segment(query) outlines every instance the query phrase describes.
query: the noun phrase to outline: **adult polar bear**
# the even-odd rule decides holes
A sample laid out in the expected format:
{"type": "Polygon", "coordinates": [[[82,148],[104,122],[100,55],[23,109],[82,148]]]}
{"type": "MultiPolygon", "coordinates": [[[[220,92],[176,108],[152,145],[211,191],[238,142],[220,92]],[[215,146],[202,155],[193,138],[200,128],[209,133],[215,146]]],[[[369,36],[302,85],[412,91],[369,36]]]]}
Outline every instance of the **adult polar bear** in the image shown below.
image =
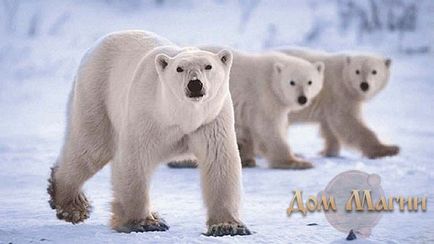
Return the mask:
{"type": "Polygon", "coordinates": [[[335,54],[293,47],[281,49],[280,51],[289,55],[300,57],[312,62],[322,61],[325,65],[324,86],[320,93],[306,109],[289,114],[289,118],[290,124],[294,123],[309,122],[317,122],[320,124],[321,134],[325,140],[325,147],[322,153],[325,156],[338,156],[341,148],[342,143],[360,150],[363,154],[369,158],[375,158],[395,155],[399,153],[399,147],[394,145],[386,145],[381,142],[373,131],[366,126],[362,118],[361,109],[363,102],[373,97],[385,87],[389,79],[391,60],[374,54],[335,54]]]}
{"type": "Polygon", "coordinates": [[[203,193],[208,215],[208,235],[245,235],[251,233],[239,219],[241,165],[236,143],[232,102],[229,90],[229,74],[232,62],[231,51],[223,50],[216,54],[192,48],[182,50],[168,41],[153,34],[141,31],[125,31],[108,35],[86,54],[79,68],[69,103],[68,125],[63,149],[49,181],[48,191],[51,196],[50,205],[57,213],[57,217],[73,223],[84,221],[89,216],[89,204],[81,188],[86,181],[110,161],[112,162],[112,179],[114,198],[112,205],[112,228],[121,232],[165,231],[169,228],[161,218],[150,210],[148,189],[152,172],[159,164],[179,155],[192,153],[200,163],[203,193]]]}

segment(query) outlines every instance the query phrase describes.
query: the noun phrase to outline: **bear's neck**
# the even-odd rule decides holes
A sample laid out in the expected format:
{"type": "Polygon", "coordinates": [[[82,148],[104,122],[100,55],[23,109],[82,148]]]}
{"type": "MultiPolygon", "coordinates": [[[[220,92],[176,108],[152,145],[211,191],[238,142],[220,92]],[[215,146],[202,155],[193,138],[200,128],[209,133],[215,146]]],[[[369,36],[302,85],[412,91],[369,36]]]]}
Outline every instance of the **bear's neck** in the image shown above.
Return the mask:
{"type": "Polygon", "coordinates": [[[261,105],[265,105],[266,106],[262,108],[265,110],[264,112],[268,113],[272,111],[275,113],[288,113],[290,110],[290,105],[286,104],[285,100],[284,99],[283,94],[280,94],[278,89],[273,88],[273,82],[271,77],[262,77],[262,81],[260,85],[259,86],[259,94],[263,94],[258,98],[262,100],[261,105]]]}
{"type": "Polygon", "coordinates": [[[347,78],[344,73],[344,68],[343,68],[346,64],[346,55],[340,55],[335,59],[326,67],[325,71],[324,82],[324,86],[321,92],[321,96],[325,98],[329,103],[344,104],[347,106],[353,103],[358,103],[354,93],[349,89],[348,84],[350,82],[347,78]]]}
{"type": "Polygon", "coordinates": [[[163,119],[165,125],[172,127],[173,126],[178,127],[184,134],[188,134],[196,130],[201,126],[210,122],[215,119],[221,110],[223,101],[221,98],[213,98],[209,100],[200,102],[195,102],[181,99],[173,94],[170,89],[160,82],[157,91],[157,104],[160,104],[155,109],[158,116],[163,119]]]}

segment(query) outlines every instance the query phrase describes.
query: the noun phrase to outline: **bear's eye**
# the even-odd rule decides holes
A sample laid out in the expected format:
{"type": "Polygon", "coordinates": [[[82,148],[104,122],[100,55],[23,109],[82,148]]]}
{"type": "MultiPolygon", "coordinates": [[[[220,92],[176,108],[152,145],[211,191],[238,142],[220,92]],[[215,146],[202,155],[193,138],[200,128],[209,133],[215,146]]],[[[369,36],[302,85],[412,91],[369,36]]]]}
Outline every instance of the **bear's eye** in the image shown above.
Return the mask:
{"type": "Polygon", "coordinates": [[[184,71],[181,67],[177,67],[176,71],[179,73],[184,71]]]}
{"type": "Polygon", "coordinates": [[[375,71],[374,69],[372,72],[373,75],[376,75],[377,73],[376,69],[375,71]]]}
{"type": "Polygon", "coordinates": [[[211,70],[212,68],[212,66],[210,65],[206,65],[205,68],[205,70],[211,70]]]}
{"type": "Polygon", "coordinates": [[[354,72],[358,75],[361,73],[359,72],[361,71],[357,70],[354,72]]]}
{"type": "Polygon", "coordinates": [[[291,86],[294,86],[295,84],[295,82],[291,80],[290,83],[291,86]]]}
{"type": "Polygon", "coordinates": [[[312,81],[308,81],[308,85],[312,85],[312,81]]]}

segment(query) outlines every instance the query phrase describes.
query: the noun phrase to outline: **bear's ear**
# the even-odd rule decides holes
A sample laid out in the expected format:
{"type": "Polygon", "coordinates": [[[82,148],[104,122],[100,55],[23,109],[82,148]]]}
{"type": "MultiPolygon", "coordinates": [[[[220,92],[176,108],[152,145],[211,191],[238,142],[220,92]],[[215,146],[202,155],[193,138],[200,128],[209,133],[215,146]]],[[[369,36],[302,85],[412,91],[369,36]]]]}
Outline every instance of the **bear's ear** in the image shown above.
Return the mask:
{"type": "Polygon", "coordinates": [[[280,74],[282,73],[284,67],[285,66],[281,63],[278,62],[274,64],[273,67],[275,73],[280,74]]]}
{"type": "Polygon", "coordinates": [[[231,51],[224,49],[219,52],[218,53],[217,55],[220,61],[225,65],[229,67],[233,64],[232,63],[233,55],[231,51]]]}
{"type": "Polygon", "coordinates": [[[164,72],[169,63],[170,57],[165,54],[161,54],[163,53],[159,54],[155,57],[155,65],[158,73],[164,72]]]}
{"type": "Polygon", "coordinates": [[[388,68],[391,66],[392,60],[390,58],[387,58],[385,61],[386,68],[387,66],[388,68]]]}
{"type": "Polygon", "coordinates": [[[351,63],[351,58],[352,57],[348,56],[346,58],[346,63],[349,64],[351,63]]]}
{"type": "Polygon", "coordinates": [[[323,62],[316,62],[312,65],[314,65],[316,69],[320,74],[324,72],[324,70],[325,66],[323,62]]]}

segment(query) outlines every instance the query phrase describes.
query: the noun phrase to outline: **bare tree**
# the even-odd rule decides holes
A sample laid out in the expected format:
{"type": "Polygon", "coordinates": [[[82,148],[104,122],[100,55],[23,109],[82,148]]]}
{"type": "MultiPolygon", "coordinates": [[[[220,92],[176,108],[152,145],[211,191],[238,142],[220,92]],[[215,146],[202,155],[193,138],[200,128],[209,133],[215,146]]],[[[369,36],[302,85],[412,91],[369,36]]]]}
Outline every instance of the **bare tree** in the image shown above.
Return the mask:
{"type": "Polygon", "coordinates": [[[5,29],[10,33],[11,33],[15,32],[16,28],[16,16],[20,3],[20,1],[18,0],[3,0],[3,4],[6,18],[5,23],[5,29]]]}
{"type": "Polygon", "coordinates": [[[267,34],[263,42],[262,48],[265,49],[267,49],[271,47],[276,46],[277,42],[276,37],[277,39],[277,28],[275,24],[271,23],[269,23],[266,30],[267,34]]]}
{"type": "Polygon", "coordinates": [[[260,2],[260,0],[239,0],[239,2],[241,10],[240,23],[239,28],[239,32],[243,32],[245,29],[250,19],[251,15],[253,12],[257,7],[260,2]]]}
{"type": "Polygon", "coordinates": [[[66,12],[64,13],[58,17],[57,17],[55,21],[51,26],[48,32],[49,35],[55,35],[59,33],[63,27],[71,17],[71,14],[68,12],[66,12]]]}
{"type": "Polygon", "coordinates": [[[390,0],[369,0],[365,1],[347,0],[337,0],[337,7],[339,23],[339,28],[343,34],[349,31],[354,31],[357,37],[357,42],[364,42],[365,37],[377,33],[389,33],[398,32],[398,36],[400,48],[401,48],[401,43],[407,33],[411,32],[416,30],[418,10],[416,1],[390,0]]]}
{"type": "Polygon", "coordinates": [[[34,13],[30,21],[29,26],[27,33],[29,37],[34,37],[38,35],[39,34],[39,30],[38,30],[40,19],[40,15],[38,13],[34,13]]]}
{"type": "Polygon", "coordinates": [[[372,29],[377,30],[378,30],[382,29],[383,25],[380,19],[380,9],[378,6],[379,1],[372,0],[368,1],[370,2],[371,18],[371,21],[372,29]]]}

